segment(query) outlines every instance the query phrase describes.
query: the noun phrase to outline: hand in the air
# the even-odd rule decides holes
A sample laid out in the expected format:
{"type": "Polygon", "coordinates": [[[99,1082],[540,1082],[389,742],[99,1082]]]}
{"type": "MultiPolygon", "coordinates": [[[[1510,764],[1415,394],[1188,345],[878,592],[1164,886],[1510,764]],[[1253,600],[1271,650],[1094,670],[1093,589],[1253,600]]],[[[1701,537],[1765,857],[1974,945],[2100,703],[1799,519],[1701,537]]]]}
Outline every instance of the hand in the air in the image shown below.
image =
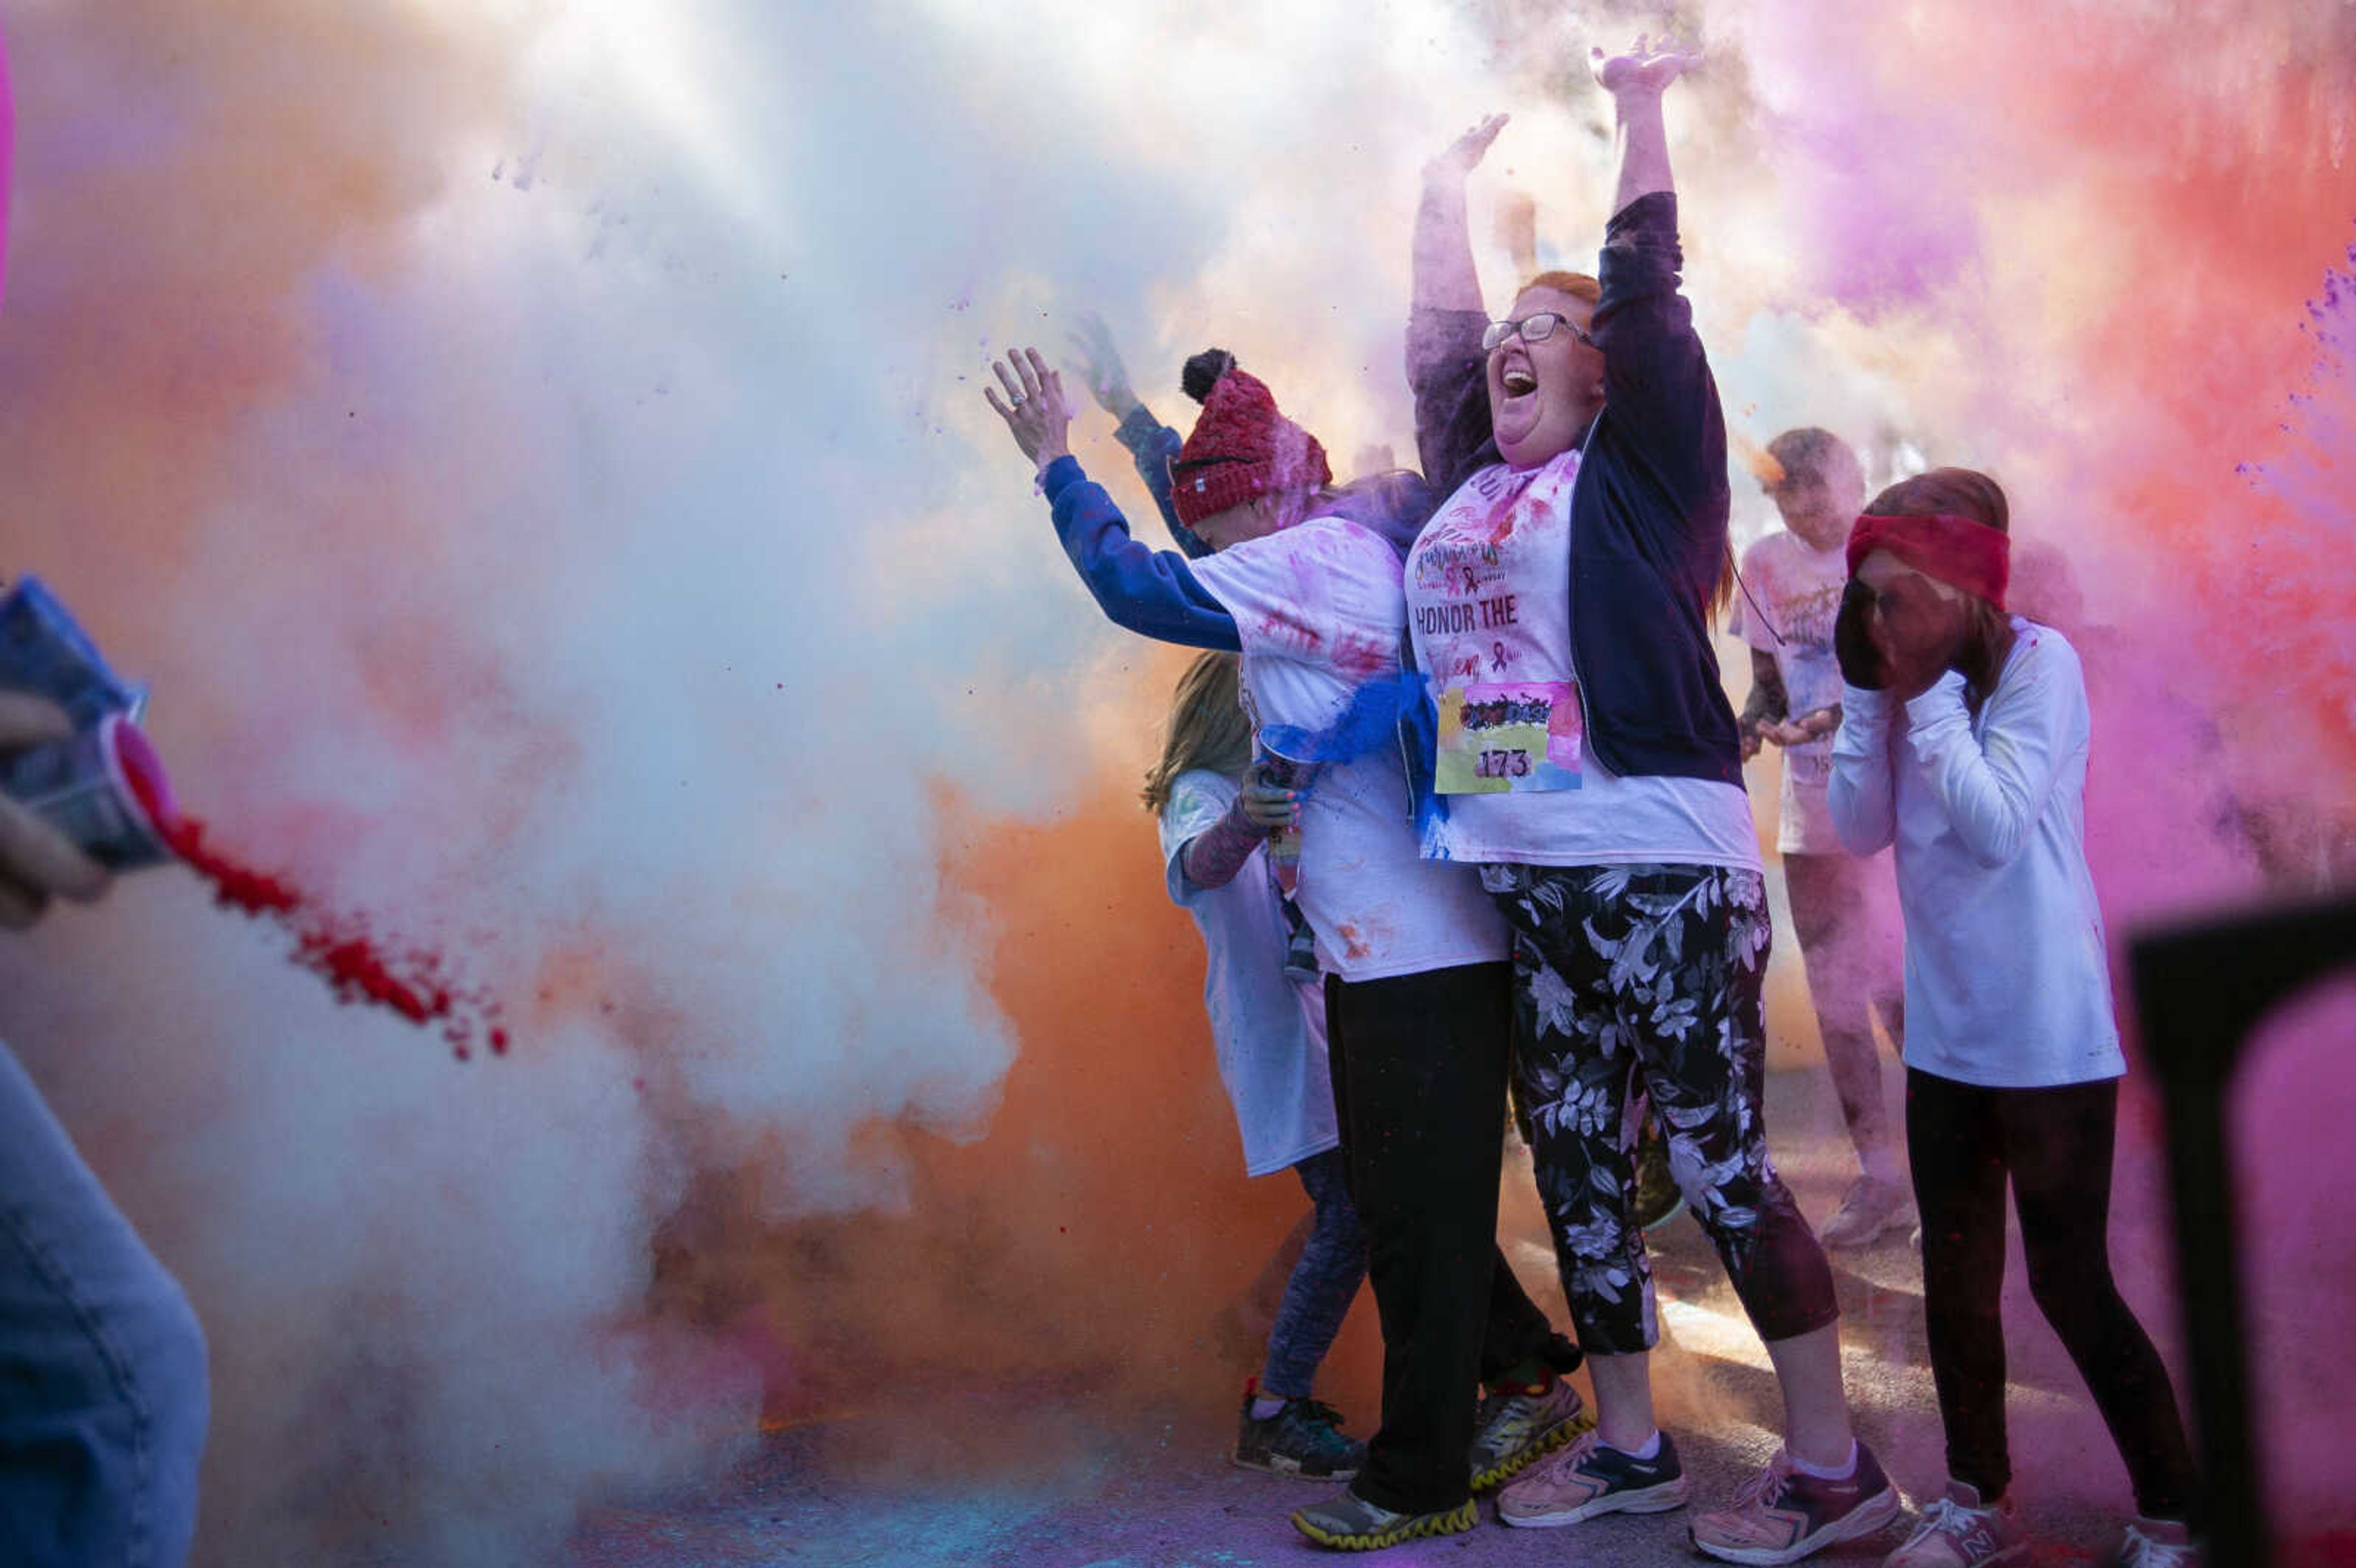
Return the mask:
{"type": "Polygon", "coordinates": [[[1600,46],[1590,50],[1590,69],[1597,82],[1614,97],[1639,94],[1657,96],[1680,77],[1691,71],[1701,59],[1699,48],[1685,48],[1673,35],[1664,35],[1656,41],[1648,35],[1640,35],[1633,48],[1624,53],[1608,56],[1600,46]]]}
{"type": "Polygon", "coordinates": [[[1106,323],[1096,313],[1083,313],[1066,337],[1080,360],[1075,368],[1099,406],[1117,420],[1125,419],[1141,402],[1130,382],[1124,363],[1106,323]]]}
{"type": "Polygon", "coordinates": [[[1504,112],[1488,116],[1458,137],[1449,147],[1428,162],[1423,170],[1426,180],[1462,180],[1477,166],[1511,116],[1504,112]]]}
{"type": "Polygon", "coordinates": [[[985,387],[985,399],[1005,421],[1023,455],[1041,467],[1069,453],[1068,432],[1073,414],[1062,386],[1060,373],[1048,369],[1035,347],[1010,353],[1005,360],[993,362],[992,368],[1008,396],[1001,401],[998,389],[985,387]]]}

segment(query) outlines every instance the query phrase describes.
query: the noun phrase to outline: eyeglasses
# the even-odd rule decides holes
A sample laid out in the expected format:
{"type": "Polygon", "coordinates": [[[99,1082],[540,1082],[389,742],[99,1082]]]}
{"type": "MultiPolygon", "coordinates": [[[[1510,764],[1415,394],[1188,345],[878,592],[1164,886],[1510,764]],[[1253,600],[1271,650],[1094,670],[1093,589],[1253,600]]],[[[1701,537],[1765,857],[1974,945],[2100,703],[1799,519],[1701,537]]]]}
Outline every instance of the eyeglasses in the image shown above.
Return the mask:
{"type": "Polygon", "coordinates": [[[1525,342],[1536,344],[1548,338],[1558,329],[1567,330],[1581,342],[1596,347],[1592,336],[1559,312],[1541,312],[1517,321],[1495,321],[1488,325],[1481,339],[1483,353],[1493,353],[1514,336],[1519,336],[1525,342]]]}

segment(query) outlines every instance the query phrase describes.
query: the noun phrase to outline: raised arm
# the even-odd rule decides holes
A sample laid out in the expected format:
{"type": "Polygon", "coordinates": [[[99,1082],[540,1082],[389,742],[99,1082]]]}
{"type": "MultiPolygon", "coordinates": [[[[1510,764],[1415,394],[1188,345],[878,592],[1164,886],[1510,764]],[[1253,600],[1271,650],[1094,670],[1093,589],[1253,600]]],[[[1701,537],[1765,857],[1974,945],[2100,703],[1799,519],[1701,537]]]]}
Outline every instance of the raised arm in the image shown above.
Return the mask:
{"type": "Polygon", "coordinates": [[[1491,445],[1491,417],[1479,339],[1486,320],[1471,241],[1466,187],[1469,176],[1508,120],[1498,113],[1480,122],[1426,165],[1413,240],[1411,309],[1406,345],[1407,371],[1415,403],[1419,460],[1435,499],[1444,499],[1473,470],[1497,459],[1491,445]]]}
{"type": "Polygon", "coordinates": [[[1509,119],[1503,113],[1487,116],[1425,165],[1412,251],[1412,304],[1414,308],[1480,312],[1483,307],[1471,241],[1467,191],[1468,177],[1509,119]]]}
{"type": "Polygon", "coordinates": [[[1642,39],[1629,54],[1595,60],[1594,74],[1614,99],[1622,161],[1617,199],[1597,269],[1601,289],[1591,331],[1605,357],[1606,417],[1615,442],[1631,449],[1649,480],[1660,487],[1685,525],[1697,585],[1706,591],[1717,579],[1731,504],[1727,477],[1727,436],[1718,392],[1681,286],[1676,198],[1672,188],[1661,112],[1662,93],[1695,60],[1693,56],[1642,39]]]}
{"type": "Polygon", "coordinates": [[[1615,216],[1645,195],[1674,192],[1661,102],[1666,88],[1697,62],[1698,54],[1679,48],[1668,36],[1656,42],[1643,34],[1627,54],[1608,57],[1600,47],[1590,50],[1590,69],[1596,80],[1614,100],[1615,144],[1621,164],[1612,210],[1615,216]]]}
{"type": "Polygon", "coordinates": [[[1136,471],[1154,502],[1167,532],[1189,560],[1200,560],[1213,552],[1213,547],[1182,521],[1172,500],[1171,464],[1183,449],[1183,439],[1174,428],[1163,425],[1141,401],[1116,430],[1116,437],[1130,453],[1136,471]]]}
{"type": "Polygon", "coordinates": [[[1211,547],[1180,520],[1172,504],[1169,464],[1183,445],[1178,432],[1154,417],[1135,392],[1108,325],[1095,313],[1085,313],[1067,336],[1080,361],[1076,367],[1098,405],[1117,421],[1116,437],[1127,451],[1173,540],[1189,559],[1198,560],[1211,553],[1211,547]]]}
{"type": "Polygon", "coordinates": [[[1050,464],[1042,479],[1056,530],[1067,556],[1102,610],[1116,624],[1144,635],[1186,646],[1240,652],[1239,634],[1233,616],[1194,577],[1183,557],[1173,551],[1154,551],[1130,537],[1125,519],[1104,488],[1087,478],[1076,459],[1066,454],[1050,464]]]}
{"type": "Polygon", "coordinates": [[[1071,411],[1058,373],[1047,369],[1035,349],[1026,349],[992,367],[1006,395],[1002,400],[997,388],[985,388],[985,399],[1007,423],[1019,449],[1040,467],[1040,484],[1050,503],[1058,537],[1076,571],[1108,617],[1129,630],[1182,645],[1238,651],[1241,645],[1233,617],[1195,580],[1183,559],[1174,552],[1151,550],[1130,538],[1126,520],[1103,487],[1088,479],[1067,447],[1071,411]]]}

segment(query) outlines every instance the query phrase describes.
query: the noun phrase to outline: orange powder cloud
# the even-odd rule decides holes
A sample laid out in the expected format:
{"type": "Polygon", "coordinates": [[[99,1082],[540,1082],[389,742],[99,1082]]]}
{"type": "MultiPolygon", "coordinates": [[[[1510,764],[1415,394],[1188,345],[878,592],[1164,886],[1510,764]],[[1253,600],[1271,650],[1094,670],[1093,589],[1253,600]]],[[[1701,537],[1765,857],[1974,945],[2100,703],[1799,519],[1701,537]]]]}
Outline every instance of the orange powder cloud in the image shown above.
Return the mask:
{"type": "MultiPolygon", "coordinates": [[[[788,1424],[845,1413],[890,1416],[900,1395],[920,1390],[1001,1388],[1052,1378],[1071,1395],[1123,1399],[1183,1392],[1221,1406],[1248,1369],[1218,1326],[1308,1204],[1290,1176],[1247,1179],[1230,1108],[1218,1081],[1202,997],[1204,950],[1189,918],[1163,897],[1154,828],[1128,777],[1105,774],[1048,822],[998,820],[948,803],[946,880],[987,909],[989,987],[1023,1045],[984,1136],[964,1143],[896,1125],[868,1128],[856,1157],[894,1170],[905,1193],[898,1205],[834,1218],[765,1219],[763,1161],[705,1177],[659,1241],[659,1309],[736,1335],[766,1366],[770,1421],[788,1424]]],[[[1346,1337],[1323,1389],[1372,1412],[1376,1370],[1367,1334],[1346,1337]]]]}

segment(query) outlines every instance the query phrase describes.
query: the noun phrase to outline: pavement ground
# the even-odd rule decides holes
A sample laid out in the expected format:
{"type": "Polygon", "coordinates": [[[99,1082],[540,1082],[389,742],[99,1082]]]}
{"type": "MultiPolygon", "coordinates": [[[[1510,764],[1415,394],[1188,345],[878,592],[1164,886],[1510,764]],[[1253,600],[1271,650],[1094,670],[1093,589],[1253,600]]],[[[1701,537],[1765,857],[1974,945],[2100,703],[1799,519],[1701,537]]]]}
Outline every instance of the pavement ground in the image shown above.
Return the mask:
{"type": "MultiPolygon", "coordinates": [[[[556,1568],[734,1568],[738,1565],[1023,1564],[1028,1568],[1293,1568],[1342,1556],[1312,1547],[1289,1526],[1288,1511],[1331,1488],[1232,1467],[1235,1376],[1206,1367],[1203,1398],[1105,1409],[1084,1386],[929,1391],[951,1440],[910,1445],[905,1424],[851,1413],[768,1435],[747,1463],[694,1491],[605,1507],[584,1517],[556,1568]]],[[[1676,1438],[1701,1507],[1725,1499],[1776,1449],[1781,1403],[1767,1363],[1699,1227],[1682,1214],[1651,1236],[1665,1337],[1654,1363],[1660,1418],[1676,1438]]],[[[2016,1242],[2006,1301],[2017,1499],[2040,1565],[2098,1562],[2130,1508],[2125,1472],[2072,1369],[2027,1296],[2016,1242]]],[[[1859,1431],[1911,1499],[1935,1495],[1944,1482],[1942,1446],[1923,1342],[1918,1262],[1903,1230],[1862,1251],[1836,1254],[1847,1381],[1859,1431]]],[[[1686,1541],[1686,1513],[1606,1517],[1567,1529],[1533,1531],[1503,1527],[1488,1504],[1474,1532],[1376,1553],[1386,1568],[1578,1563],[1586,1568],[1701,1561],[1686,1541]]],[[[1770,1072],[1768,1117],[1776,1160],[1813,1221],[1828,1216],[1855,1169],[1824,1072],[1810,1066],[1770,1072]]],[[[2157,1224],[2114,1220],[2121,1284],[2172,1362],[2181,1368],[2162,1236],[2157,1224]]],[[[1561,1295],[1526,1166],[1508,1160],[1501,1235],[1535,1298],[1561,1323],[1561,1295]]],[[[2307,1521],[2298,1563],[2356,1563],[2356,1511],[2346,1519],[2307,1521]]],[[[2149,1156],[2128,1152],[2121,1157],[2114,1214],[2156,1214],[2159,1176],[2149,1156]]],[[[1903,1538],[1903,1525],[1814,1561],[1874,1564],[1903,1538]]],[[[1371,1399],[1348,1427],[1363,1435],[1372,1424],[1371,1399]]]]}

